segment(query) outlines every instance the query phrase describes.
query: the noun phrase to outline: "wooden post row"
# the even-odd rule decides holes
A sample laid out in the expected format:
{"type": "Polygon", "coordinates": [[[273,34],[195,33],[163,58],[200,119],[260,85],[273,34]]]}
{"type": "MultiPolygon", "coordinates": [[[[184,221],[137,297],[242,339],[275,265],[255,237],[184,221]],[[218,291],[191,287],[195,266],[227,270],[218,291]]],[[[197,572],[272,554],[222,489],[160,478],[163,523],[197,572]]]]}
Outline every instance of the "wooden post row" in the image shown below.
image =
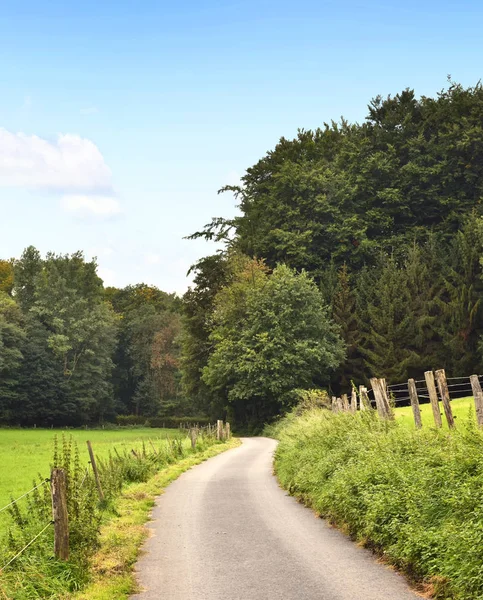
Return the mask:
{"type": "MultiPolygon", "coordinates": [[[[98,471],[96,462],[92,448],[91,441],[86,441],[89,453],[90,459],[91,464],[93,469],[95,479],[98,492],[99,499],[102,503],[104,500],[104,495],[102,489],[98,471]]],[[[132,450],[133,454],[137,456],[134,450],[132,450]]]]}
{"type": "Polygon", "coordinates": [[[425,379],[431,404],[435,425],[438,429],[442,427],[442,422],[437,392],[436,390],[434,376],[433,371],[425,371],[425,379]]]}
{"type": "Polygon", "coordinates": [[[444,369],[440,369],[435,372],[438,387],[442,401],[446,419],[450,429],[455,427],[454,417],[453,417],[448,386],[444,369]]]}
{"type": "Polygon", "coordinates": [[[408,388],[411,405],[414,419],[416,428],[418,429],[422,428],[421,411],[420,412],[419,401],[416,386],[414,379],[408,379],[408,388]]]}
{"type": "Polygon", "coordinates": [[[64,561],[69,560],[69,531],[67,507],[66,488],[66,477],[63,469],[54,468],[51,473],[51,482],[52,508],[54,528],[54,552],[57,559],[64,561]]]}
{"type": "Polygon", "coordinates": [[[474,398],[476,413],[477,420],[479,428],[483,426],[483,392],[480,384],[478,375],[471,375],[470,379],[474,398]]]}

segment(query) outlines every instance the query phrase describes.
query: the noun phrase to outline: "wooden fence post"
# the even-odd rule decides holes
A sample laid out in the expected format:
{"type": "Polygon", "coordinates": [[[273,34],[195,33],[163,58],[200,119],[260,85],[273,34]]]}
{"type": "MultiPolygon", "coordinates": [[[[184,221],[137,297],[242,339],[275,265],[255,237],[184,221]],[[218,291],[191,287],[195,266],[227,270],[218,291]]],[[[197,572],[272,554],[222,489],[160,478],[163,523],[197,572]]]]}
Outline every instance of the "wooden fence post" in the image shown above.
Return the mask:
{"type": "Polygon", "coordinates": [[[222,440],[223,436],[223,421],[221,420],[217,420],[217,440],[222,440]]]}
{"type": "Polygon", "coordinates": [[[355,389],[353,389],[352,388],[350,409],[352,413],[356,413],[357,411],[357,393],[355,389]]]}
{"type": "Polygon", "coordinates": [[[437,382],[444,409],[445,415],[448,425],[450,429],[455,427],[454,417],[453,417],[451,405],[450,396],[445,373],[445,369],[440,369],[435,372],[437,382]]]}
{"type": "Polygon", "coordinates": [[[372,408],[369,400],[366,387],[361,385],[359,388],[360,406],[360,410],[368,410],[372,408]]]}
{"type": "Polygon", "coordinates": [[[230,422],[226,422],[225,427],[225,436],[226,440],[230,440],[231,436],[230,422]]]}
{"type": "Polygon", "coordinates": [[[67,507],[66,488],[66,477],[63,469],[54,468],[51,473],[51,482],[52,508],[54,528],[54,549],[55,557],[60,560],[65,561],[69,560],[69,531],[67,507]]]}
{"type": "Polygon", "coordinates": [[[394,414],[390,403],[388,394],[388,390],[385,377],[379,380],[382,396],[384,403],[384,407],[386,414],[386,418],[390,419],[394,419],[394,414]]]}
{"type": "Polygon", "coordinates": [[[348,396],[347,394],[343,394],[341,397],[342,399],[342,403],[344,412],[349,412],[350,407],[349,406],[348,396]]]}
{"type": "Polygon", "coordinates": [[[416,428],[418,429],[422,428],[422,423],[418,397],[416,385],[414,379],[408,379],[408,388],[411,405],[414,419],[416,428]]]}
{"type": "Polygon", "coordinates": [[[342,399],[339,397],[337,397],[336,400],[337,408],[337,412],[343,412],[343,406],[342,399]]]}
{"type": "MultiPolygon", "coordinates": [[[[104,496],[101,485],[98,471],[97,466],[92,448],[90,441],[87,441],[87,445],[89,453],[90,459],[91,464],[93,469],[95,479],[98,492],[99,499],[102,503],[104,500],[104,496]]],[[[132,452],[135,454],[134,449],[132,452]]]]}
{"type": "Polygon", "coordinates": [[[192,449],[195,449],[196,447],[197,433],[195,428],[191,428],[190,430],[190,434],[191,444],[192,449]]]}
{"type": "Polygon", "coordinates": [[[370,381],[375,398],[378,415],[381,419],[385,419],[389,418],[386,408],[386,402],[384,397],[383,388],[383,380],[376,378],[371,378],[370,381]]]}
{"type": "Polygon", "coordinates": [[[475,406],[478,425],[479,427],[483,427],[483,392],[480,384],[478,375],[471,375],[470,378],[474,399],[475,406]]]}
{"type": "Polygon", "coordinates": [[[337,399],[335,396],[332,396],[332,411],[334,412],[338,412],[337,399]]]}
{"type": "Polygon", "coordinates": [[[432,408],[433,416],[436,427],[441,428],[442,426],[442,422],[439,404],[438,397],[436,389],[433,371],[425,371],[425,380],[429,395],[432,408]]]}

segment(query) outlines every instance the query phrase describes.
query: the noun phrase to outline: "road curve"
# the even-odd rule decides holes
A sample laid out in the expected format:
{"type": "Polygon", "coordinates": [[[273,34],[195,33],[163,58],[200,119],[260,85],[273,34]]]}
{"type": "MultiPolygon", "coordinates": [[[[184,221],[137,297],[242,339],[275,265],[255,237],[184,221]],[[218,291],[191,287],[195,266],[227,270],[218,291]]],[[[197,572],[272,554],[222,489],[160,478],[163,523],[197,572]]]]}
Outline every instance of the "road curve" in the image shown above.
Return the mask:
{"type": "Polygon", "coordinates": [[[219,455],[181,475],[158,500],[150,527],[153,534],[145,544],[144,553],[137,566],[138,579],[144,591],[131,598],[138,600],[392,600],[414,600],[418,597],[408,587],[404,579],[387,567],[377,563],[371,553],[358,547],[342,534],[328,525],[280,489],[272,473],[272,460],[276,442],[266,438],[246,438],[241,446],[219,455]]]}

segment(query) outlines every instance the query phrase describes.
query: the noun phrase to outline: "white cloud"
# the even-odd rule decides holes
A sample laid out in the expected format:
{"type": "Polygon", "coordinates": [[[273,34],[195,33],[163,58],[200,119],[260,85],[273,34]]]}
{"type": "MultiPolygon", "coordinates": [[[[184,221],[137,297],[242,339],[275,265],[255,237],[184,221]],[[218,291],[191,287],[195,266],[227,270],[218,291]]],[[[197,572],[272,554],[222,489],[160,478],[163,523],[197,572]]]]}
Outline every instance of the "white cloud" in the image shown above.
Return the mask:
{"type": "Polygon", "coordinates": [[[76,214],[80,216],[86,216],[109,217],[117,215],[121,213],[121,208],[117,199],[110,196],[90,195],[67,195],[62,198],[62,205],[65,210],[76,214]]]}
{"type": "Polygon", "coordinates": [[[92,141],[73,134],[60,134],[54,142],[36,136],[10,132],[0,127],[0,186],[17,187],[74,192],[108,192],[112,189],[111,172],[98,148],[92,141]]]}

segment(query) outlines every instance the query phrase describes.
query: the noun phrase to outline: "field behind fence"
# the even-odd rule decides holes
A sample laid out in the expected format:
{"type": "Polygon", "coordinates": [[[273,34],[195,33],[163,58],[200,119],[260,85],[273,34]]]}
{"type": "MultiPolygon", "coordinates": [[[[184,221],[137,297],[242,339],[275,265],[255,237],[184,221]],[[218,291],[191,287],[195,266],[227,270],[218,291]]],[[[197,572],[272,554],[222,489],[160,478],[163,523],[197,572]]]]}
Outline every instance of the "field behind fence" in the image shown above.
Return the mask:
{"type": "MultiPolygon", "coordinates": [[[[111,508],[110,504],[126,483],[145,481],[161,468],[192,453],[201,451],[214,443],[231,439],[230,425],[219,420],[216,424],[200,427],[196,425],[186,425],[175,431],[165,432],[163,437],[154,437],[152,429],[148,430],[150,435],[148,439],[137,437],[112,446],[98,454],[96,443],[87,438],[82,453],[83,459],[88,453],[89,461],[81,460],[81,452],[68,433],[64,434],[61,443],[56,437],[52,456],[51,448],[50,459],[42,468],[42,474],[47,469],[49,473],[47,477],[39,475],[30,488],[0,504],[0,577],[16,567],[22,559],[30,553],[54,556],[61,561],[67,561],[71,556],[71,541],[78,560],[81,554],[81,561],[95,546],[95,540],[102,513],[111,508]]],[[[82,432],[83,436],[93,437],[93,432],[82,432]]]]}
{"type": "Polygon", "coordinates": [[[444,369],[434,371],[426,371],[422,380],[409,379],[406,383],[387,385],[385,378],[370,378],[371,389],[361,385],[357,389],[354,385],[350,395],[342,394],[340,398],[333,395],[331,405],[333,412],[350,412],[354,413],[358,410],[369,410],[375,408],[380,418],[386,420],[391,420],[395,418],[394,407],[410,404],[415,427],[419,429],[423,427],[420,404],[429,402],[432,411],[433,425],[437,428],[443,427],[443,415],[448,428],[453,429],[456,424],[451,401],[453,396],[457,398],[472,396],[478,425],[483,427],[483,399],[482,382],[483,376],[474,374],[468,377],[447,378],[444,369]]]}

